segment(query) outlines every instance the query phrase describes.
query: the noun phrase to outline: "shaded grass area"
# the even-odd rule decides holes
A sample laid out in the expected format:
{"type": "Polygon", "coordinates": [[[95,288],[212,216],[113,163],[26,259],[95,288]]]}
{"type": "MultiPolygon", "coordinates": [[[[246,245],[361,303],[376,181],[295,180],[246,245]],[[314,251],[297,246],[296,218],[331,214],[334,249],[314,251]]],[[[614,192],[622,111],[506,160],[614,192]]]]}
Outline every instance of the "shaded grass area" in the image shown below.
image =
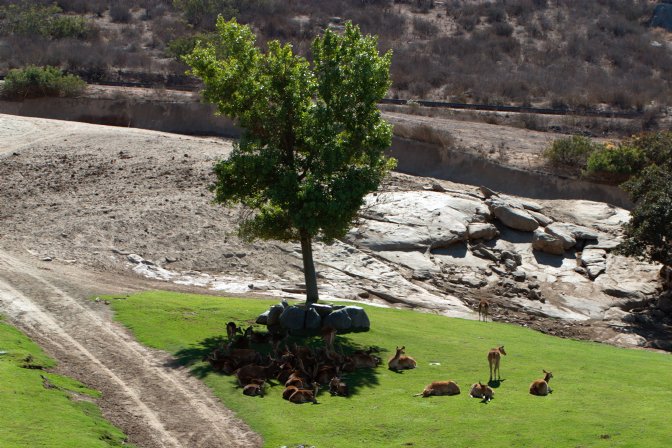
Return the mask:
{"type": "Polygon", "coordinates": [[[43,370],[55,366],[54,362],[43,353],[38,346],[13,327],[0,322],[0,396],[0,446],[4,448],[17,448],[36,447],[54,448],[131,446],[124,444],[125,437],[122,432],[103,419],[97,405],[91,401],[99,396],[98,392],[87,388],[73,379],[50,373],[43,370]]]}
{"type": "Polygon", "coordinates": [[[306,445],[322,447],[382,446],[461,447],[487,446],[492,447],[667,447],[671,436],[668,413],[672,396],[672,357],[666,354],[616,348],[605,345],[555,338],[513,325],[470,321],[414,312],[366,307],[372,323],[372,331],[339,337],[339,342],[355,346],[380,346],[386,351],[379,353],[385,360],[394,354],[395,345],[405,345],[407,353],[418,361],[418,369],[396,374],[381,366],[371,371],[345,376],[346,382],[356,384],[355,393],[350,398],[334,397],[321,391],[317,404],[295,405],[281,399],[282,387],[278,385],[268,388],[265,398],[244,397],[233,378],[214,373],[200,359],[226,334],[225,327],[227,321],[250,322],[275,301],[184,295],[168,292],[146,292],[113,302],[117,318],[131,329],[143,344],[172,352],[182,365],[189,365],[222,400],[263,437],[267,447],[306,445]],[[497,386],[494,400],[487,404],[468,396],[469,386],[476,381],[488,381],[487,351],[497,345],[505,345],[508,355],[501,358],[502,381],[497,386]],[[455,380],[462,389],[462,395],[451,397],[411,397],[431,381],[455,380]],[[551,383],[554,393],[547,397],[532,397],[527,391],[532,380],[542,377],[542,369],[552,370],[555,376],[551,383]]]}

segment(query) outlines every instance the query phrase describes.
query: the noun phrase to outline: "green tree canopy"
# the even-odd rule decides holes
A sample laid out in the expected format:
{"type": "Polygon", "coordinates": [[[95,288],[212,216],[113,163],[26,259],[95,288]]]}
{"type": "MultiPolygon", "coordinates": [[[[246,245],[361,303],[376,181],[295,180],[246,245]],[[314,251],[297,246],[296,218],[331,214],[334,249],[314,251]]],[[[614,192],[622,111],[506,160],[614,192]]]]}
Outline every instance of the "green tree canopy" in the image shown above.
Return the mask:
{"type": "Polygon", "coordinates": [[[632,212],[631,220],[625,227],[626,237],[619,250],[624,254],[637,256],[672,267],[672,172],[657,165],[650,165],[637,175],[624,184],[623,187],[631,196],[636,205],[632,212]]]}
{"type": "Polygon", "coordinates": [[[392,53],[379,54],[375,37],[362,35],[358,27],[348,23],[341,35],[328,30],[313,41],[311,62],[294,54],[291,45],[272,40],[265,52],[256,46],[255,37],[250,28],[233,20],[227,22],[220,17],[217,24],[217,39],[206,45],[200,45],[183,59],[192,67],[191,73],[201,78],[205,85],[203,97],[217,106],[219,112],[236,120],[245,131],[227,160],[219,161],[214,168],[217,178],[213,188],[216,202],[228,205],[240,203],[256,212],[241,223],[240,232],[245,239],[259,238],[301,242],[308,303],[318,301],[318,293],[312,254],[312,239],[319,234],[328,242],[345,235],[368,193],[374,191],[395,162],[384,155],[391,142],[392,126],[382,119],[376,104],[386,93],[390,85],[389,70],[392,53]]]}

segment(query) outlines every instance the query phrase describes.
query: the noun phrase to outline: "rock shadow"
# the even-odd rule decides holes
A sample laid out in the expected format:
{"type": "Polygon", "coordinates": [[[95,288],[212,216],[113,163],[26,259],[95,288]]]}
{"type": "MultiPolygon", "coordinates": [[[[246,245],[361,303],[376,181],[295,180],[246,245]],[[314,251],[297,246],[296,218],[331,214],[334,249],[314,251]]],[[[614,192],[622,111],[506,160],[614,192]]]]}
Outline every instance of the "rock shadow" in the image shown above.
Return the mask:
{"type": "Polygon", "coordinates": [[[576,258],[573,253],[571,257],[567,257],[560,255],[555,255],[542,252],[535,250],[532,253],[538,265],[544,265],[558,268],[562,266],[565,258],[576,258]]]}

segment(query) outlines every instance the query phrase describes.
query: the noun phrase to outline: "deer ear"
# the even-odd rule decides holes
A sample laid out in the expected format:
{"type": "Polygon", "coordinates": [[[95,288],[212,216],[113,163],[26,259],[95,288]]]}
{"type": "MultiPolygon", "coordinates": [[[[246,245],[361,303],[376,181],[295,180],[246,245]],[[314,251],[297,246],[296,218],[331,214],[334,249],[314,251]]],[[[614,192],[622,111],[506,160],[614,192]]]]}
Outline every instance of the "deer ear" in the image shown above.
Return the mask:
{"type": "Polygon", "coordinates": [[[405,346],[402,346],[401,349],[404,350],[405,350],[405,346]]]}

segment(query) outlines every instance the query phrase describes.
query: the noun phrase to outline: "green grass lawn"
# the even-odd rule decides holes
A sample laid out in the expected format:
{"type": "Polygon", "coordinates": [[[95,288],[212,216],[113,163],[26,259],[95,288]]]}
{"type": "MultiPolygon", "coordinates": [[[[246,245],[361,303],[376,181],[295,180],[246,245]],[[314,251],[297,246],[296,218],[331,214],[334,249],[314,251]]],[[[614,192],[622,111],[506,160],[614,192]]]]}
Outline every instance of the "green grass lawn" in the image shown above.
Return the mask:
{"type": "Polygon", "coordinates": [[[355,389],[351,398],[332,397],[326,392],[319,393],[318,404],[295,405],[281,399],[282,386],[270,387],[265,398],[243,396],[233,378],[212,372],[200,359],[225,333],[226,321],[250,322],[275,301],[235,299],[160,292],[147,292],[112,302],[117,318],[131,329],[142,343],[174,354],[208,384],[223,401],[264,438],[266,447],[313,445],[319,448],[353,447],[668,447],[672,442],[670,415],[672,408],[672,359],[669,355],[551,337],[513,325],[470,321],[414,312],[366,307],[372,323],[372,331],[340,337],[338,342],[356,346],[380,346],[385,360],[394,354],[395,345],[406,345],[407,353],[418,361],[418,369],[394,374],[383,365],[373,371],[344,377],[355,389]],[[487,351],[504,344],[508,355],[502,358],[502,381],[496,391],[494,400],[487,404],[467,396],[470,383],[488,380],[487,351]],[[461,395],[450,397],[413,398],[429,381],[455,380],[463,390],[461,395]],[[554,378],[550,383],[555,393],[545,398],[528,394],[529,383],[542,376],[542,369],[553,370],[554,378]]]}
{"type": "Polygon", "coordinates": [[[54,366],[54,362],[41,352],[38,346],[21,333],[7,324],[0,322],[0,397],[0,447],[5,448],[80,448],[122,446],[125,437],[123,433],[102,418],[98,407],[91,401],[100,394],[69,378],[45,372],[34,367],[41,366],[48,368],[54,366]]]}

